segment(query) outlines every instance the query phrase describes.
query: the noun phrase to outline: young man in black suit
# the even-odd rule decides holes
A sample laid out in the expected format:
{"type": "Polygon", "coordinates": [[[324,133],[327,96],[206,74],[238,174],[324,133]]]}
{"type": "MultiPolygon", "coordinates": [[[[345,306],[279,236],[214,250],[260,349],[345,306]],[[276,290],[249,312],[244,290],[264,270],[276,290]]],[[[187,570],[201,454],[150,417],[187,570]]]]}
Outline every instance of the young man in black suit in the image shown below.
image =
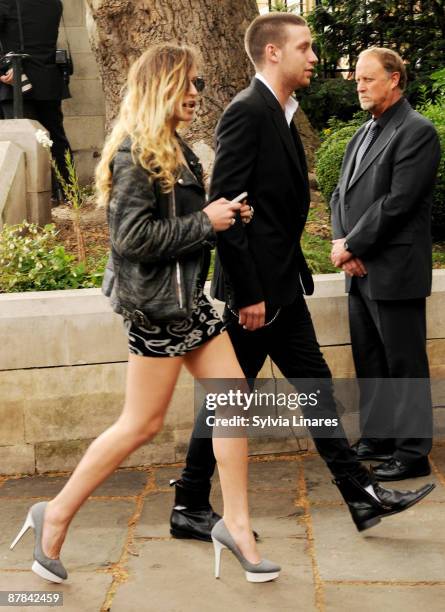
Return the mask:
{"type": "Polygon", "coordinates": [[[426,342],[426,298],[431,292],[432,270],[431,210],[434,185],[440,158],[439,138],[432,123],[411,108],[403,93],[406,83],[406,70],[402,58],[391,49],[371,48],[360,54],[356,68],[357,89],[361,107],[372,114],[372,118],[355,133],[346,150],[340,179],[331,201],[334,242],[332,257],[334,264],[344,269],[348,276],[346,289],[349,294],[349,316],[353,354],[357,376],[362,379],[360,405],[362,436],[355,446],[358,457],[363,460],[375,459],[385,461],[373,471],[376,479],[392,481],[430,474],[428,456],[432,446],[432,410],[426,342]],[[388,378],[394,379],[390,388],[388,378]]]}
{"type": "MultiPolygon", "coordinates": [[[[299,242],[306,221],[310,200],[306,161],[301,141],[292,119],[298,105],[292,95],[295,90],[309,85],[317,58],[312,49],[312,36],[304,19],[292,14],[273,13],[255,18],[246,33],[246,50],[257,72],[249,87],[237,95],[223,114],[216,131],[216,155],[210,191],[210,198],[225,196],[230,200],[245,190],[255,211],[254,220],[246,227],[238,220],[217,243],[221,264],[215,272],[215,296],[225,301],[228,330],[241,366],[247,379],[255,379],[268,354],[288,379],[316,379],[324,392],[318,408],[325,414],[336,416],[330,371],[321,354],[304,296],[313,292],[313,282],[299,242]]],[[[333,436],[314,438],[317,448],[329,467],[359,529],[371,527],[385,514],[399,512],[421,499],[431,490],[431,485],[415,492],[400,493],[386,490],[374,483],[368,471],[356,460],[340,425],[333,436]]],[[[176,504],[171,516],[171,532],[174,536],[207,539],[216,516],[209,504],[210,480],[215,466],[210,439],[192,437],[186,465],[181,480],[176,482],[176,504]]],[[[194,430],[201,436],[207,411],[202,408],[194,430]]]]}
{"type": "MultiPolygon", "coordinates": [[[[22,24],[23,40],[23,52],[30,55],[23,63],[23,68],[33,88],[24,95],[24,117],[38,121],[47,129],[53,142],[52,153],[62,174],[67,178],[65,155],[67,149],[71,150],[63,127],[62,99],[68,96],[62,72],[56,62],[56,52],[59,27],[63,11],[62,0],[26,0],[26,2],[14,0],[0,0],[0,40],[4,53],[12,51],[21,52],[21,42],[19,10],[22,24]]],[[[13,119],[13,75],[11,70],[0,77],[0,103],[5,119],[13,119]]],[[[55,188],[52,195],[56,196],[55,188]]]]}

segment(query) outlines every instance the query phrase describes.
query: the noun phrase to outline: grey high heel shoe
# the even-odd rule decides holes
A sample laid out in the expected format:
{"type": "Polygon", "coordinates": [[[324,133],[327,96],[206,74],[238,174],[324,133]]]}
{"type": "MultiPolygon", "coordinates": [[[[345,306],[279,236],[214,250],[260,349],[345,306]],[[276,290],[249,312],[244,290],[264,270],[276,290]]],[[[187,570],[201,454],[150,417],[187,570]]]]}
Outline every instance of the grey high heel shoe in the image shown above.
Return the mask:
{"type": "Polygon", "coordinates": [[[215,577],[220,578],[220,571],[221,553],[222,549],[227,548],[233,553],[238,560],[245,571],[247,581],[252,582],[265,582],[273,580],[277,578],[281,570],[280,566],[263,558],[259,563],[255,564],[248,561],[242,554],[225,525],[224,520],[220,519],[215,525],[212,530],[211,535],[214,546],[215,556],[215,577]]]}
{"type": "Polygon", "coordinates": [[[67,579],[68,575],[63,565],[59,559],[52,559],[46,556],[43,552],[41,543],[44,514],[48,502],[40,502],[33,505],[29,510],[23,526],[17,536],[11,544],[10,549],[12,550],[29,528],[33,528],[35,533],[34,560],[31,570],[41,577],[45,579],[56,583],[60,583],[67,579]]]}

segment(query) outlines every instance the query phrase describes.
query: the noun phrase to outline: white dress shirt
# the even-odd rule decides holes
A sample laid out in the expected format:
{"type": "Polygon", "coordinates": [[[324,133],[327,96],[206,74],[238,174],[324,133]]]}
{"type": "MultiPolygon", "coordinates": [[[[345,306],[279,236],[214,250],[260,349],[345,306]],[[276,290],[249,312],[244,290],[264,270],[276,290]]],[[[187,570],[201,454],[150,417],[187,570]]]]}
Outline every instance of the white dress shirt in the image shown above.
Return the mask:
{"type": "MultiPolygon", "coordinates": [[[[289,126],[295,113],[298,109],[299,103],[294,97],[290,96],[287,101],[285,105],[284,111],[287,122],[289,126]]],[[[278,101],[278,97],[270,85],[262,74],[256,72],[255,77],[263,83],[271,92],[275,97],[278,101]]]]}

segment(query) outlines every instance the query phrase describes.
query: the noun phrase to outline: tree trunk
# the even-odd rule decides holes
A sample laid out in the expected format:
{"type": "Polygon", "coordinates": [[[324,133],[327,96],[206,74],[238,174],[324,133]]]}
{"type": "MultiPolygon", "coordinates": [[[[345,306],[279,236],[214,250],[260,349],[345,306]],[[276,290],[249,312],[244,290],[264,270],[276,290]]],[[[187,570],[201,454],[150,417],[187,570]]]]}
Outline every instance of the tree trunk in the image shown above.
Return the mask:
{"type": "Polygon", "coordinates": [[[108,128],[118,110],[121,89],[125,82],[129,66],[149,45],[164,41],[171,41],[190,44],[198,48],[201,63],[200,72],[206,80],[206,87],[194,121],[186,135],[208,170],[211,162],[215,126],[223,110],[237,92],[246,87],[254,72],[244,49],[244,34],[248,25],[258,14],[257,0],[226,0],[222,1],[208,0],[87,0],[87,23],[91,44],[97,60],[104,88],[106,108],[106,120],[108,128]]]}

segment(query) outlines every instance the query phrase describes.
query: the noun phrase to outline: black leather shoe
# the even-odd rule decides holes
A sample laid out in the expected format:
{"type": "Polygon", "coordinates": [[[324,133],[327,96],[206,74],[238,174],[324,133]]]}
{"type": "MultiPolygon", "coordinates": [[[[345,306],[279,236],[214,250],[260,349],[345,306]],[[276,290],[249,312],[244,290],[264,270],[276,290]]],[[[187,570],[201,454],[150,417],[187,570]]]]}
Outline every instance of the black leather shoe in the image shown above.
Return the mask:
{"type": "Polygon", "coordinates": [[[211,531],[213,527],[222,517],[214,511],[209,501],[210,487],[205,490],[200,489],[195,491],[185,488],[180,480],[170,482],[170,486],[175,486],[175,505],[171,512],[170,523],[170,532],[173,537],[184,539],[195,539],[203,541],[211,542],[211,531]]]}
{"type": "Polygon", "coordinates": [[[359,439],[355,444],[351,445],[351,449],[355,453],[356,457],[359,461],[373,460],[380,461],[389,461],[392,457],[392,453],[386,451],[380,446],[369,440],[363,439],[359,439]]]}
{"type": "Polygon", "coordinates": [[[383,488],[376,482],[373,483],[374,490],[378,498],[378,500],[364,489],[364,488],[355,478],[348,476],[341,478],[337,478],[333,481],[338,487],[344,499],[347,504],[353,520],[358,530],[362,531],[374,526],[380,522],[383,517],[395,514],[403,511],[417,503],[427,495],[435,488],[435,484],[428,484],[415,491],[397,491],[383,488]]]}
{"type": "Polygon", "coordinates": [[[431,469],[427,456],[413,463],[406,463],[396,458],[389,460],[372,469],[375,480],[382,481],[395,481],[418,477],[430,475],[431,469]]]}

